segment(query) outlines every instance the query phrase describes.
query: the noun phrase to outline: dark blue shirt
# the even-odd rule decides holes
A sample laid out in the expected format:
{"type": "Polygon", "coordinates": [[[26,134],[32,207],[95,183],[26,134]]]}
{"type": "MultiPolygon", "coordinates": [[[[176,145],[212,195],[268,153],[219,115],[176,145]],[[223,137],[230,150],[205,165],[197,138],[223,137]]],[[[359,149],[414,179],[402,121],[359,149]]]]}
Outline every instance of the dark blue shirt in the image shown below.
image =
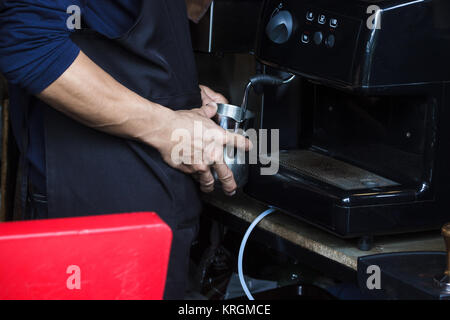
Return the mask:
{"type": "MultiPolygon", "coordinates": [[[[71,41],[70,34],[74,31],[67,27],[67,20],[72,15],[67,13],[69,6],[76,5],[80,8],[84,27],[94,30],[111,38],[118,37],[130,29],[138,16],[142,0],[0,0],[0,71],[7,79],[10,85],[11,113],[13,131],[20,146],[23,139],[21,125],[23,110],[28,106],[27,97],[41,92],[62,75],[73,62],[81,50],[71,41]]],[[[31,177],[41,190],[45,187],[45,149],[42,111],[31,103],[30,108],[29,128],[30,132],[29,140],[29,147],[27,156],[31,165],[31,177]]]]}

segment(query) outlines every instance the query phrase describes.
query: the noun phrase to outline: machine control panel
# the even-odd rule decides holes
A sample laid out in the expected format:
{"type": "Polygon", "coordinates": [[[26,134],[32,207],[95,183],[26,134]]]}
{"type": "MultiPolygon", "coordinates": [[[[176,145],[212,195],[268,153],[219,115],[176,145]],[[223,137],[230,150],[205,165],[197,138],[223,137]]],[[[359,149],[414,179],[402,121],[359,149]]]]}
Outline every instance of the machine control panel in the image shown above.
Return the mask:
{"type": "Polygon", "coordinates": [[[281,2],[277,1],[268,1],[265,9],[262,26],[266,26],[265,34],[260,34],[257,56],[264,62],[301,74],[310,75],[314,77],[324,77],[346,83],[350,83],[354,56],[357,45],[357,41],[362,21],[345,15],[336,10],[319,7],[317,1],[308,1],[286,0],[281,2]]]}
{"type": "MultiPolygon", "coordinates": [[[[336,44],[336,36],[335,34],[339,24],[339,19],[335,17],[328,18],[324,13],[317,14],[312,10],[308,10],[306,14],[306,20],[305,29],[302,34],[302,40],[307,38],[309,39],[312,32],[311,30],[318,30],[315,27],[315,23],[319,26],[327,26],[330,28],[322,28],[321,27],[319,31],[315,31],[313,36],[314,44],[318,46],[323,45],[329,49],[333,48],[336,44]]],[[[310,42],[306,42],[302,41],[303,44],[309,44],[310,42]]]]}

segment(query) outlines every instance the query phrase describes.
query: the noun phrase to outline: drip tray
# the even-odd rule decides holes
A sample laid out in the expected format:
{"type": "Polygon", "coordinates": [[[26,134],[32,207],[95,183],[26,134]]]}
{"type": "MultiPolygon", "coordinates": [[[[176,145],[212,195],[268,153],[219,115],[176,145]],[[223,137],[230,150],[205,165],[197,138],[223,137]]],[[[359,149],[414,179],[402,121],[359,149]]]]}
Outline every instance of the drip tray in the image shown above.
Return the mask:
{"type": "Polygon", "coordinates": [[[304,176],[307,176],[344,190],[359,190],[380,187],[398,186],[398,183],[386,178],[336,159],[314,152],[307,150],[298,150],[280,153],[280,166],[304,176]]]}

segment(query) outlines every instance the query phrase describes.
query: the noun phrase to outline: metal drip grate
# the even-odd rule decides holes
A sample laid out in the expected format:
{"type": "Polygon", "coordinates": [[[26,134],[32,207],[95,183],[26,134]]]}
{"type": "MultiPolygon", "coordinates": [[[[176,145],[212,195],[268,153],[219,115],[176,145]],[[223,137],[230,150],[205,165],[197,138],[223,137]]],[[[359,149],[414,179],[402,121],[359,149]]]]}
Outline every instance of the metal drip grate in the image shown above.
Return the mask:
{"type": "Polygon", "coordinates": [[[337,187],[344,190],[359,190],[378,187],[398,186],[398,183],[365,170],[336,159],[306,150],[298,150],[280,154],[280,166],[296,172],[301,175],[307,176],[337,187]]]}

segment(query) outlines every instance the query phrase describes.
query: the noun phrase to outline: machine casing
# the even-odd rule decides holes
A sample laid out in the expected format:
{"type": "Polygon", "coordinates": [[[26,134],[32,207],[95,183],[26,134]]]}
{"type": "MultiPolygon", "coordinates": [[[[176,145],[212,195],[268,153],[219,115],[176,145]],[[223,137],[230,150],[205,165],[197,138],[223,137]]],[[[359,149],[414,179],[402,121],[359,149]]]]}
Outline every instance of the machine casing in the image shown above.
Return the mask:
{"type": "MultiPolygon", "coordinates": [[[[273,176],[261,176],[259,167],[253,166],[246,192],[256,198],[277,206],[300,218],[342,237],[354,237],[438,229],[450,218],[447,199],[450,189],[450,126],[446,123],[450,118],[450,63],[448,56],[450,49],[450,7],[448,2],[440,0],[408,1],[403,0],[373,1],[360,0],[334,1],[329,0],[281,1],[267,0],[258,34],[256,57],[267,67],[267,71],[287,71],[299,75],[301,79],[297,92],[299,99],[297,132],[281,155],[279,173],[273,176]],[[280,12],[290,12],[292,23],[278,17],[280,12]],[[289,39],[283,43],[276,42],[285,38],[289,39]]],[[[280,92],[267,90],[264,105],[266,112],[276,109],[279,115],[287,114],[285,105],[280,103],[280,92]]],[[[276,126],[269,116],[263,121],[267,129],[284,129],[276,126]]]]}

